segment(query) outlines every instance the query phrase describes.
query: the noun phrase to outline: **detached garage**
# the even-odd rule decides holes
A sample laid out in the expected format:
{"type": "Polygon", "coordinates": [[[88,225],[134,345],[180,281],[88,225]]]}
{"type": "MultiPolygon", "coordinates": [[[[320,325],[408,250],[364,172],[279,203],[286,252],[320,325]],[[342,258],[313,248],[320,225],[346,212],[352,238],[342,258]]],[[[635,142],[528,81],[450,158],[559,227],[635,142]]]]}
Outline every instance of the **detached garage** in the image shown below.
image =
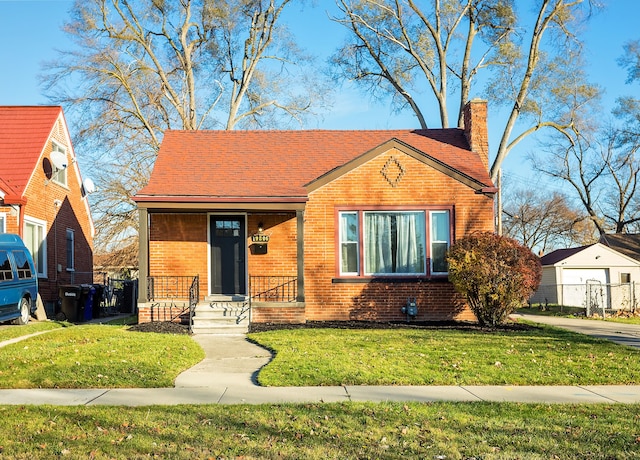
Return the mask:
{"type": "Polygon", "coordinates": [[[539,288],[531,299],[531,303],[545,303],[586,308],[588,313],[593,309],[626,309],[635,305],[634,282],[640,280],[640,262],[601,243],[575,248],[557,250],[541,258],[543,273],[541,284],[539,288]]]}

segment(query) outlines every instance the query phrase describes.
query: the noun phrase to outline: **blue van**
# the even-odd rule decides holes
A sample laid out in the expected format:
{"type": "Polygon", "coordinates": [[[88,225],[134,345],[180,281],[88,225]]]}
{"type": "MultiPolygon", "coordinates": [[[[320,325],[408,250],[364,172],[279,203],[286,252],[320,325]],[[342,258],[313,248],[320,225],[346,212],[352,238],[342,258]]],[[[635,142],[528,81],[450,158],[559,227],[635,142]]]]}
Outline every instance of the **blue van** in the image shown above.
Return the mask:
{"type": "Polygon", "coordinates": [[[31,315],[35,312],[37,304],[37,275],[32,257],[19,235],[9,234],[0,234],[0,322],[12,320],[17,324],[22,325],[28,323],[31,315]]]}

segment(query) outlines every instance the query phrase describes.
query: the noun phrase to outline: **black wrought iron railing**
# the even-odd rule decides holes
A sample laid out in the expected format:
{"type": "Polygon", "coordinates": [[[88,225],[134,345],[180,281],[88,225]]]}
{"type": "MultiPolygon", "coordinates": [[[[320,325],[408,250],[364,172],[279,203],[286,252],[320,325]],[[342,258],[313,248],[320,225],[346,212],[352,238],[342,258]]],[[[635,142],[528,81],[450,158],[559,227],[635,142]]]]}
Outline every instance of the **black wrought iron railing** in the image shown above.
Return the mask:
{"type": "Polygon", "coordinates": [[[173,299],[177,299],[186,300],[190,298],[192,284],[194,280],[194,276],[153,276],[147,278],[147,289],[148,299],[151,301],[173,299]]]}
{"type": "Polygon", "coordinates": [[[193,279],[192,283],[189,290],[189,328],[190,332],[193,332],[193,315],[194,317],[196,307],[199,301],[199,275],[196,275],[193,279]]]}
{"type": "Polygon", "coordinates": [[[192,331],[194,312],[200,297],[199,286],[199,275],[193,276],[155,276],[147,278],[147,287],[148,299],[151,303],[151,321],[165,321],[174,322],[179,319],[182,322],[187,321],[188,317],[190,331],[192,331]]]}
{"type": "Polygon", "coordinates": [[[263,302],[295,302],[297,298],[297,277],[293,276],[249,276],[249,285],[250,297],[252,301],[263,302]]]}

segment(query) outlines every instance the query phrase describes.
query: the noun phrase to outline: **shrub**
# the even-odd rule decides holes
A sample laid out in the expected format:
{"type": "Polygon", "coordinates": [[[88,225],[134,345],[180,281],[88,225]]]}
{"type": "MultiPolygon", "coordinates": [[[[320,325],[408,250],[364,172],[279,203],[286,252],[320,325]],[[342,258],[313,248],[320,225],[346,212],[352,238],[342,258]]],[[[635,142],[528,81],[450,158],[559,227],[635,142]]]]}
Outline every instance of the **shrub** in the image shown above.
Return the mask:
{"type": "Polygon", "coordinates": [[[488,232],[480,232],[463,238],[452,245],[448,253],[449,277],[457,292],[464,296],[480,325],[496,326],[504,321],[510,313],[525,303],[537,288],[541,280],[542,270],[539,259],[531,251],[514,240],[488,232]]]}

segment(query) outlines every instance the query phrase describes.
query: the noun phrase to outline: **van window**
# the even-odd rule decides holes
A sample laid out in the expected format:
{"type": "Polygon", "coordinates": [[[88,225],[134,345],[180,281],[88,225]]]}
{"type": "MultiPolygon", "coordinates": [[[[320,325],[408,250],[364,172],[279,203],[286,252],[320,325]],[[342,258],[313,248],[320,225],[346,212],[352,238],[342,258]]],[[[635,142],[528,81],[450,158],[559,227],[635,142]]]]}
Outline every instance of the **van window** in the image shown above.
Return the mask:
{"type": "Polygon", "coordinates": [[[9,260],[7,251],[0,251],[0,281],[13,280],[13,275],[11,265],[9,260]]]}
{"type": "Polygon", "coordinates": [[[18,278],[21,279],[29,279],[33,277],[26,253],[21,250],[14,250],[13,253],[17,268],[18,278]]]}

